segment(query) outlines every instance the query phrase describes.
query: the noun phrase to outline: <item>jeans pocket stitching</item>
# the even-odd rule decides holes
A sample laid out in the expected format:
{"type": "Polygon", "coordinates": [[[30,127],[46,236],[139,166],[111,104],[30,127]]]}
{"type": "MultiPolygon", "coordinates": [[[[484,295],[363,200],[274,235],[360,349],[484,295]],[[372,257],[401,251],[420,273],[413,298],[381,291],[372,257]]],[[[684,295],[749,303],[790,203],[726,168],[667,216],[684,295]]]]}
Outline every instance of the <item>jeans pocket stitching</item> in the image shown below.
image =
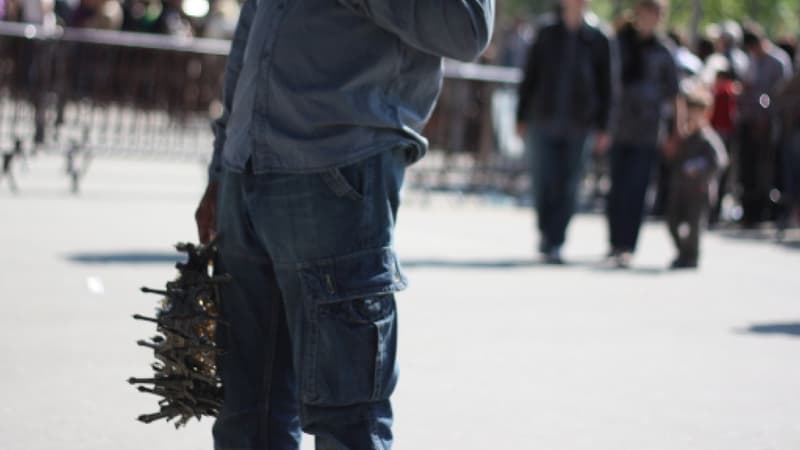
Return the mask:
{"type": "Polygon", "coordinates": [[[385,372],[393,369],[390,356],[393,337],[396,325],[396,304],[392,294],[380,295],[382,304],[381,312],[368,320],[355,310],[353,303],[362,299],[356,299],[333,303],[320,303],[309,297],[305,298],[311,316],[305,334],[305,351],[301,390],[303,401],[310,404],[346,404],[352,402],[367,402],[380,400],[387,395],[385,391],[390,388],[392,375],[385,372]],[[368,328],[374,342],[369,355],[365,354],[362,364],[357,365],[368,372],[361,371],[362,376],[368,374],[369,379],[363,379],[368,384],[354,392],[350,392],[350,397],[337,397],[336,389],[327,393],[325,389],[320,389],[320,383],[328,384],[322,380],[330,380],[330,364],[326,370],[323,364],[319,364],[322,350],[319,345],[321,336],[326,334],[328,342],[345,328],[360,328],[364,334],[368,328]],[[331,312],[330,308],[346,308],[338,313],[331,312]]]}
{"type": "Polygon", "coordinates": [[[326,184],[337,197],[344,198],[348,198],[355,201],[359,201],[363,200],[363,196],[347,179],[339,168],[335,168],[324,172],[322,177],[326,184]]]}

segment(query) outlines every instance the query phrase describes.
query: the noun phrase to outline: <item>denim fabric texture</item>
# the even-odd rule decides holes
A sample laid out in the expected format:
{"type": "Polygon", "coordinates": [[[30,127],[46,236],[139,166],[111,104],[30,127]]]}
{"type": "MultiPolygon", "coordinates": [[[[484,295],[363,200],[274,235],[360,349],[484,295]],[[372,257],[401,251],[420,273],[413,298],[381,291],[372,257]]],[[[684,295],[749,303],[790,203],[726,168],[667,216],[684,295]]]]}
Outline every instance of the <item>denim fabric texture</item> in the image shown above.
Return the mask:
{"type": "Polygon", "coordinates": [[[223,407],[213,429],[216,449],[297,450],[302,429],[315,436],[317,450],[390,449],[392,444],[390,397],[397,381],[397,315],[394,293],[407,287],[393,248],[393,233],[405,170],[412,150],[401,146],[345,167],[307,174],[255,174],[250,170],[240,173],[225,171],[221,176],[218,197],[219,260],[215,269],[232,275],[233,281],[222,286],[222,323],[217,335],[224,352],[218,364],[225,389],[223,407]]]}
{"type": "Polygon", "coordinates": [[[607,200],[607,217],[609,225],[610,241],[611,248],[615,250],[632,252],[636,249],[640,230],[645,214],[645,205],[647,190],[651,179],[654,166],[658,158],[657,150],[654,146],[644,145],[634,145],[617,143],[612,146],[610,153],[611,187],[607,200]]]}
{"type": "Polygon", "coordinates": [[[542,242],[541,250],[546,252],[550,250],[560,248],[565,242],[567,229],[575,210],[580,183],[582,179],[588,156],[588,149],[592,140],[586,132],[554,133],[546,128],[530,126],[526,142],[530,159],[533,194],[542,242]]]}
{"type": "Polygon", "coordinates": [[[422,157],[428,144],[420,133],[432,110],[442,84],[442,56],[467,61],[478,57],[490,40],[494,19],[494,0],[429,1],[425,0],[245,0],[226,67],[223,116],[214,123],[215,149],[209,172],[211,179],[220,175],[222,167],[241,173],[249,160],[255,173],[310,173],[345,166],[402,143],[414,149],[413,160],[422,157]]]}

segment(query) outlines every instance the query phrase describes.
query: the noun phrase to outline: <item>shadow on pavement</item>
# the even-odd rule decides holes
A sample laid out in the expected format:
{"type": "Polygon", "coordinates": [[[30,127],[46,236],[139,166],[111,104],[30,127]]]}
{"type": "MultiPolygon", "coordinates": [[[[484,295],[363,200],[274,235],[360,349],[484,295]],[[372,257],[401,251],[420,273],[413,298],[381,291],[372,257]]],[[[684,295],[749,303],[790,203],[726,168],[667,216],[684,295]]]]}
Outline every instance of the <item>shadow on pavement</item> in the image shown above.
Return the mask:
{"type": "Polygon", "coordinates": [[[665,274],[671,272],[669,269],[664,266],[633,266],[627,269],[623,269],[603,263],[596,263],[589,266],[592,270],[600,272],[641,275],[652,276],[665,274]]]}
{"type": "Polygon", "coordinates": [[[783,323],[761,324],[753,325],[746,329],[741,330],[746,333],[763,334],[773,334],[788,335],[798,337],[800,337],[800,322],[796,323],[783,323]]]}
{"type": "Polygon", "coordinates": [[[414,259],[410,260],[403,260],[401,265],[405,268],[438,268],[461,269],[500,269],[528,267],[546,266],[541,262],[533,259],[527,260],[475,260],[471,261],[457,260],[431,259],[414,259]]]}
{"type": "Polygon", "coordinates": [[[800,250],[800,230],[792,229],[782,231],[771,227],[763,227],[753,229],[737,228],[717,229],[712,231],[712,233],[723,238],[744,241],[771,243],[779,245],[792,250],[800,250]]]}
{"type": "Polygon", "coordinates": [[[796,241],[791,241],[781,243],[785,246],[785,247],[796,250],[800,250],[800,240],[796,241]]]}
{"type": "Polygon", "coordinates": [[[646,275],[659,275],[668,271],[663,267],[634,267],[624,270],[609,266],[598,260],[581,260],[567,259],[564,264],[558,265],[548,264],[535,258],[534,259],[466,260],[428,259],[411,259],[402,261],[402,267],[409,269],[419,269],[438,268],[475,270],[488,269],[540,268],[570,269],[579,268],[612,273],[646,275]]]}
{"type": "Polygon", "coordinates": [[[84,264],[172,264],[182,260],[181,255],[177,252],[145,252],[131,251],[127,252],[122,251],[118,252],[102,252],[74,253],[66,256],[67,260],[75,263],[84,264]]]}

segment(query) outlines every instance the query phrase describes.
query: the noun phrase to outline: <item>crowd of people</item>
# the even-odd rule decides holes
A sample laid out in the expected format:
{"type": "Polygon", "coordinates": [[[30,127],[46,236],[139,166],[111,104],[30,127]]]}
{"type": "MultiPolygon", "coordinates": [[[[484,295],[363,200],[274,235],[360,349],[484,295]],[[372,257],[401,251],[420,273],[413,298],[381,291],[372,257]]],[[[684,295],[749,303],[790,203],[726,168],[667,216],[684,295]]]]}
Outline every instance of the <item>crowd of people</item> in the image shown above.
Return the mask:
{"type": "Polygon", "coordinates": [[[33,0],[1,0],[0,5],[0,20],[31,23],[43,25],[60,25],[64,27],[138,32],[190,37],[205,37],[223,39],[230,39],[233,34],[240,7],[238,0],[33,0]]]}
{"type": "Polygon", "coordinates": [[[796,42],[790,39],[775,45],[758,23],[739,23],[731,20],[710,26],[694,45],[686,46],[678,33],[662,33],[666,6],[661,0],[642,0],[609,30],[589,10],[587,0],[561,0],[557,11],[532,24],[519,20],[506,38],[500,60],[509,66],[523,63],[524,79],[520,86],[517,116],[518,132],[525,140],[531,160],[531,177],[541,239],[539,249],[547,263],[562,263],[561,251],[589,154],[604,155],[609,162],[611,187],[606,199],[609,234],[609,261],[620,268],[629,267],[635,251],[642,222],[648,212],[664,215],[678,250],[673,268],[693,268],[699,265],[699,237],[706,225],[723,221],[751,229],[770,221],[783,227],[800,222],[800,72],[793,61],[797,52],[796,42]],[[658,192],[650,206],[647,198],[654,186],[658,192]]]}
{"type": "MultiPolygon", "coordinates": [[[[606,203],[610,262],[620,267],[628,267],[637,248],[642,221],[649,212],[665,217],[679,250],[674,267],[696,267],[699,259],[699,234],[706,224],[735,223],[752,228],[769,221],[784,227],[800,221],[800,74],[796,69],[797,44],[790,38],[774,44],[758,24],[727,21],[712,25],[689,46],[677,32],[664,33],[665,3],[661,0],[639,0],[633,11],[606,27],[588,10],[588,0],[559,0],[557,11],[534,22],[519,19],[481,58],[481,62],[521,67],[525,75],[518,92],[517,130],[528,146],[533,190],[541,238],[539,248],[546,261],[558,264],[589,156],[607,159],[611,181],[606,203]],[[655,187],[654,201],[647,200],[655,187]]],[[[239,3],[235,0],[0,0],[0,19],[83,28],[145,32],[170,35],[230,38],[239,13],[239,3]]]]}

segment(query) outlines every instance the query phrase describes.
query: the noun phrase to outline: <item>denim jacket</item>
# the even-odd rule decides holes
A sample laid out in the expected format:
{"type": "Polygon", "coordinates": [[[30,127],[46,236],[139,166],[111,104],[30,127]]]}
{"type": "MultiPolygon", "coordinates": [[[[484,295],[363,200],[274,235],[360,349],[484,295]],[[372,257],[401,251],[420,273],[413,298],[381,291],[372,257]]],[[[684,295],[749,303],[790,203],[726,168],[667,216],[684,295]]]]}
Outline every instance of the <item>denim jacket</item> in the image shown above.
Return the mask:
{"type": "Polygon", "coordinates": [[[309,173],[347,165],[383,150],[405,144],[415,149],[415,160],[423,156],[428,143],[420,133],[433,108],[442,84],[442,57],[471,61],[482,52],[490,39],[494,18],[494,0],[246,0],[242,9],[225,71],[223,116],[212,124],[215,135],[214,154],[209,173],[213,180],[223,167],[240,173],[250,159],[254,173],[309,173]]]}

